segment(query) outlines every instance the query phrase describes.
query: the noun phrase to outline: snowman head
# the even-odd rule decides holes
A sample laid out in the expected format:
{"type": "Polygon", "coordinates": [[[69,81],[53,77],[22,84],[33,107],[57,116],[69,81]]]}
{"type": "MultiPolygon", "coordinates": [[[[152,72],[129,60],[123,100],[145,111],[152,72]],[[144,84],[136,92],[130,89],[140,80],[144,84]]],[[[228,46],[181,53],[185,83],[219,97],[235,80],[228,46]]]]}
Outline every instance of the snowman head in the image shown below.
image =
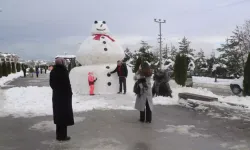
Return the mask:
{"type": "Polygon", "coordinates": [[[92,32],[91,30],[92,35],[95,34],[109,34],[109,30],[107,26],[105,21],[94,21],[94,24],[92,26],[92,32]]]}

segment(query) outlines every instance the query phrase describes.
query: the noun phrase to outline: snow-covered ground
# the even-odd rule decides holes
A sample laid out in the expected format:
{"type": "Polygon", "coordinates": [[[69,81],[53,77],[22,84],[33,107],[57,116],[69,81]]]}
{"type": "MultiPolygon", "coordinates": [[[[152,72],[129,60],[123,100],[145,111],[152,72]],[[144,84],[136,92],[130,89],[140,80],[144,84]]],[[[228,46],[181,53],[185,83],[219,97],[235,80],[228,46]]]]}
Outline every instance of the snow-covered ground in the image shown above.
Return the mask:
{"type": "Polygon", "coordinates": [[[194,76],[191,78],[193,79],[193,83],[204,84],[212,84],[219,85],[223,85],[227,86],[231,84],[230,83],[234,80],[232,79],[217,79],[217,82],[213,82],[215,81],[215,78],[206,77],[202,77],[194,76]]]}
{"type": "Polygon", "coordinates": [[[6,77],[4,77],[0,78],[0,87],[5,85],[6,83],[11,81],[22,76],[23,75],[23,71],[21,71],[14,74],[11,74],[6,77]]]}
{"type": "MultiPolygon", "coordinates": [[[[1,100],[0,111],[0,116],[6,116],[11,115],[15,117],[28,117],[41,116],[52,115],[52,91],[50,87],[33,87],[17,87],[9,89],[4,92],[5,100],[1,100]]],[[[89,111],[95,109],[109,109],[134,110],[135,95],[133,93],[129,93],[126,95],[120,95],[116,94],[91,96],[87,95],[73,95],[73,108],[75,112],[89,111]]],[[[227,97],[219,96],[214,94],[210,91],[206,89],[199,88],[195,89],[195,88],[180,87],[174,83],[170,83],[172,88],[173,94],[173,98],[165,97],[158,97],[154,98],[154,105],[178,105],[179,103],[178,93],[183,92],[187,92],[209,96],[217,97],[220,102],[214,102],[208,104],[215,105],[220,105],[224,107],[229,107],[231,106],[223,102],[227,102],[246,105],[250,107],[250,98],[248,97],[229,96],[227,97]]]]}

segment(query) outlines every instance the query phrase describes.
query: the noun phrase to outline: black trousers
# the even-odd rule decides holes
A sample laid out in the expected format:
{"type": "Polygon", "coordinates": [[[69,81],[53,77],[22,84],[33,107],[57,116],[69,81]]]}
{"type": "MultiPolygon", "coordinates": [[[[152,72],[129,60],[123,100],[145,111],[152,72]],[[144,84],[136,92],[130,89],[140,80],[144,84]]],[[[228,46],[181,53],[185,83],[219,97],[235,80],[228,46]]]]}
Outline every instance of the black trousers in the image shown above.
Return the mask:
{"type": "Polygon", "coordinates": [[[152,113],[149,106],[148,101],[146,101],[146,107],[144,111],[140,111],[140,121],[145,121],[145,114],[146,116],[146,122],[151,122],[152,120],[152,113]]]}
{"type": "Polygon", "coordinates": [[[67,126],[61,125],[56,125],[56,138],[60,140],[63,139],[67,138],[67,126]]]}
{"type": "Polygon", "coordinates": [[[119,77],[119,83],[120,87],[119,88],[119,92],[122,92],[122,87],[123,85],[123,89],[126,94],[126,77],[119,77]]]}

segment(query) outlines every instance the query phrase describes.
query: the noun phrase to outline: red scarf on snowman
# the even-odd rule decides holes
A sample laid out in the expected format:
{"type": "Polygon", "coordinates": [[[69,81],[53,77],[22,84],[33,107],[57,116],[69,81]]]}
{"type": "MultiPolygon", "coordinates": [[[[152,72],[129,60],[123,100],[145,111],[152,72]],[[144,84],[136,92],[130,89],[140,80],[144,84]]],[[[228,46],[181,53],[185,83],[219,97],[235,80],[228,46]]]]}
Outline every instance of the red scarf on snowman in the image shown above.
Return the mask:
{"type": "Polygon", "coordinates": [[[105,37],[109,38],[112,42],[116,41],[109,36],[104,34],[94,34],[94,38],[92,39],[96,40],[100,40],[101,37],[105,37]]]}

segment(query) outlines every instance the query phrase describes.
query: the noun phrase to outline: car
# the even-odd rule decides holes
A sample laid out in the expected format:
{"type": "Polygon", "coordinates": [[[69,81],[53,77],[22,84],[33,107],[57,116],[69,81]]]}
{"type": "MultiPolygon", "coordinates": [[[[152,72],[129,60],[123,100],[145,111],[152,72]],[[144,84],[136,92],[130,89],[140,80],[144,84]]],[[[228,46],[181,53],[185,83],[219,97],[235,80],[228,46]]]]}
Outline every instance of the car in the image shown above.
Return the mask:
{"type": "Polygon", "coordinates": [[[243,76],[238,79],[233,80],[230,85],[230,88],[233,93],[233,94],[238,95],[240,95],[242,93],[243,89],[243,81],[244,77],[243,76]]]}

